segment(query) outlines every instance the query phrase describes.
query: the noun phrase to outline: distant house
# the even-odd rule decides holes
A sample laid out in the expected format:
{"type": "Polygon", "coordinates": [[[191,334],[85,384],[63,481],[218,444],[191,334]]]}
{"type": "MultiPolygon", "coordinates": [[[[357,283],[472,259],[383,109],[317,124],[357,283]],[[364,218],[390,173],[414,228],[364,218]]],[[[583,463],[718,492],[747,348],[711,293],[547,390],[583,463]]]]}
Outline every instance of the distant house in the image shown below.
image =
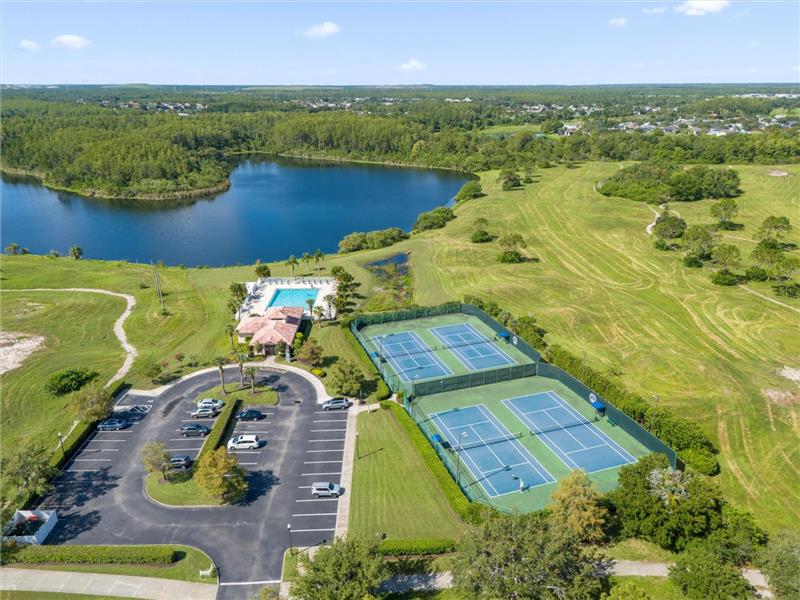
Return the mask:
{"type": "Polygon", "coordinates": [[[277,345],[281,342],[291,346],[302,321],[304,309],[300,307],[276,307],[267,309],[264,316],[246,316],[239,322],[236,330],[240,342],[248,345],[252,353],[267,355],[275,354],[277,345]]]}

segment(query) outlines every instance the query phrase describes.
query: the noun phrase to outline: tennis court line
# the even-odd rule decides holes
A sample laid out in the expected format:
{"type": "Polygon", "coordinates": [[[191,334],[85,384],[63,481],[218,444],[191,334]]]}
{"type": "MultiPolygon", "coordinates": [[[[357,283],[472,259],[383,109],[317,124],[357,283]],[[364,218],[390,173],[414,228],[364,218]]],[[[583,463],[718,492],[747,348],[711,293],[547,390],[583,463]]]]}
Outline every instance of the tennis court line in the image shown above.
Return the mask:
{"type": "MultiPolygon", "coordinates": [[[[490,343],[493,350],[508,360],[508,364],[516,364],[517,362],[501,348],[499,346],[495,340],[489,340],[486,338],[490,343]]],[[[464,325],[473,331],[475,335],[485,338],[485,336],[470,323],[464,323],[464,325]]]]}
{"type": "Polygon", "coordinates": [[[457,324],[430,328],[427,330],[443,344],[443,348],[449,351],[470,371],[478,371],[483,369],[476,366],[472,359],[466,356],[461,349],[463,347],[469,347],[484,346],[492,352],[475,358],[488,358],[496,356],[501,358],[507,362],[487,368],[494,368],[510,364],[517,364],[514,360],[499,348],[496,343],[482,334],[469,323],[459,323],[457,324]],[[456,326],[467,327],[473,335],[476,335],[480,341],[472,343],[463,341],[463,333],[457,333],[451,335],[459,335],[461,346],[448,339],[447,334],[438,331],[442,329],[456,326]]]}
{"type": "MultiPolygon", "coordinates": [[[[397,336],[406,335],[416,346],[415,352],[411,353],[405,346],[405,342],[400,341],[380,344],[383,351],[382,355],[387,361],[400,379],[406,382],[412,381],[413,378],[409,377],[408,372],[417,369],[428,369],[432,367],[438,368],[440,372],[421,379],[430,379],[453,374],[453,371],[436,356],[435,352],[413,330],[391,334],[397,336]],[[411,369],[404,369],[400,363],[400,359],[413,361],[416,366],[411,369]],[[386,354],[388,347],[399,345],[403,354],[386,354]],[[434,364],[421,364],[416,357],[418,353],[434,364]]],[[[389,335],[384,335],[369,339],[385,339],[389,335]]]]}

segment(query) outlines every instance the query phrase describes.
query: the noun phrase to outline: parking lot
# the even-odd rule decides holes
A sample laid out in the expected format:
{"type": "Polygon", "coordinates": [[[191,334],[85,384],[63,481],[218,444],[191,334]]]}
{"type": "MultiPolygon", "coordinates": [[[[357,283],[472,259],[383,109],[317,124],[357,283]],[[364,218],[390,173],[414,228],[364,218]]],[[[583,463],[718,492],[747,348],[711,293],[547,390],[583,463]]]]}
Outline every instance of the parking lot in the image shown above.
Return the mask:
{"type": "MultiPolygon", "coordinates": [[[[218,374],[209,372],[179,383],[155,399],[129,395],[116,407],[119,414],[131,420],[131,426],[120,431],[93,432],[56,480],[55,491],[43,500],[43,506],[58,508],[59,522],[51,537],[52,543],[117,544],[183,543],[200,547],[214,559],[220,573],[220,598],[250,598],[260,586],[280,580],[283,553],[290,541],[294,546],[311,547],[332,540],[336,525],[337,498],[312,498],[311,486],[317,480],[340,484],[348,411],[323,411],[317,402],[314,387],[304,378],[293,373],[264,373],[280,393],[278,406],[254,406],[266,415],[261,421],[237,422],[230,435],[255,434],[263,441],[258,449],[233,451],[248,474],[249,488],[247,499],[238,505],[217,507],[166,507],[149,500],[144,493],[145,472],[140,457],[141,448],[149,441],[163,441],[172,455],[187,455],[195,459],[206,438],[180,436],[179,427],[190,423],[213,424],[213,419],[193,419],[190,414],[202,392],[218,384],[218,374]]],[[[227,369],[226,379],[238,378],[238,370],[227,369]]]]}

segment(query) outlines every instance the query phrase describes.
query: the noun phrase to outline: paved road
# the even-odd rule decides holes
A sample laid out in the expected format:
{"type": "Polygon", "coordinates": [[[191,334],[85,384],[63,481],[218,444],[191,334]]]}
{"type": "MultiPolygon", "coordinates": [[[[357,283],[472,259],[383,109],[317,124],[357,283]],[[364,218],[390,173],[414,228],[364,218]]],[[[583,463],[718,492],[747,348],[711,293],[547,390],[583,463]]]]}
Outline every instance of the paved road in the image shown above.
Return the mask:
{"type": "MultiPolygon", "coordinates": [[[[280,405],[264,409],[270,413],[265,421],[237,425],[237,431],[259,431],[268,444],[254,453],[238,456],[249,473],[250,493],[242,504],[228,507],[166,508],[147,499],[142,488],[145,475],[139,453],[143,443],[152,440],[165,441],[169,448],[195,454],[203,442],[197,439],[184,440],[175,434],[197,394],[218,384],[217,372],[203,373],[176,385],[155,398],[128,395],[117,408],[137,420],[132,427],[121,432],[95,433],[70,463],[56,483],[56,490],[41,503],[46,507],[58,507],[60,521],[48,541],[56,543],[117,544],[178,543],[196,546],[207,552],[218,566],[221,584],[219,598],[229,599],[250,598],[260,586],[280,579],[283,552],[290,545],[287,524],[292,523],[292,543],[296,546],[312,546],[331,539],[335,530],[337,500],[311,498],[309,486],[316,480],[339,482],[346,429],[346,412],[321,412],[312,383],[293,373],[262,370],[261,374],[280,392],[280,405]]],[[[238,367],[226,369],[226,380],[238,380],[238,367]]]]}

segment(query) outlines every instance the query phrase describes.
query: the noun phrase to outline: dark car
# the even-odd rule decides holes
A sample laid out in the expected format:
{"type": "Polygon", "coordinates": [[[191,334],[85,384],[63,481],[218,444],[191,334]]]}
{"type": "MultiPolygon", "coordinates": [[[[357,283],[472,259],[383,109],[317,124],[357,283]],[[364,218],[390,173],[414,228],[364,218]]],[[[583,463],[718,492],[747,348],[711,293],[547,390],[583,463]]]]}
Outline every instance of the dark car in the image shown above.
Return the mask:
{"type": "Polygon", "coordinates": [[[97,431],[118,431],[126,428],[131,425],[127,420],[119,418],[110,418],[100,423],[97,427],[97,431]]]}
{"type": "Polygon", "coordinates": [[[170,464],[172,469],[177,469],[188,470],[191,466],[193,461],[189,456],[183,455],[177,456],[172,456],[170,460],[170,464]]]}
{"type": "Polygon", "coordinates": [[[184,437],[204,437],[210,433],[210,428],[204,425],[198,424],[189,424],[179,427],[178,432],[184,437]]]}
{"type": "Polygon", "coordinates": [[[236,415],[236,419],[242,421],[257,421],[263,419],[266,415],[260,411],[256,409],[250,408],[243,411],[236,415]]]}

